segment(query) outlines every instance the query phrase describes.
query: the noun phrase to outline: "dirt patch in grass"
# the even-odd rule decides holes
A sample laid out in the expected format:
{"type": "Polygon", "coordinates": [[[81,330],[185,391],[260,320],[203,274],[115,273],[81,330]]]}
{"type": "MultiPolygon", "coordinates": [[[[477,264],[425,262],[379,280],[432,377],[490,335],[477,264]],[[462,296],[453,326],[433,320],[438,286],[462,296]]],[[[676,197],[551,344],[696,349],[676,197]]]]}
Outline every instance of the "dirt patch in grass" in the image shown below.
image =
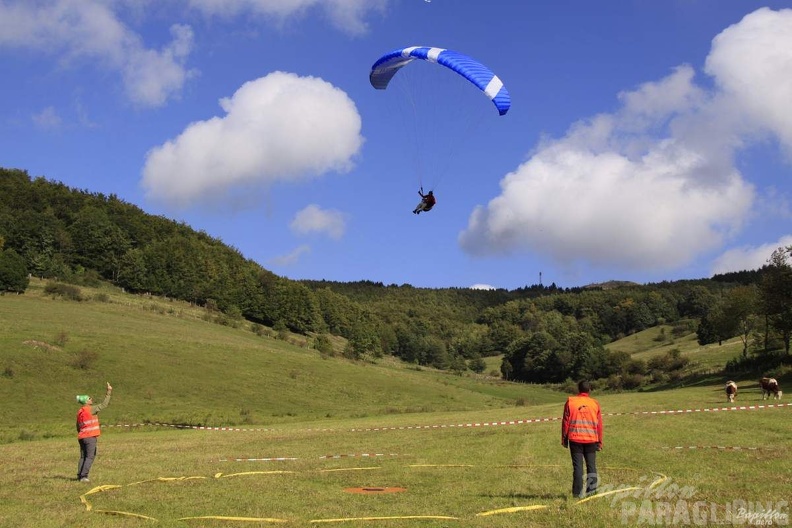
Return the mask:
{"type": "Polygon", "coordinates": [[[351,488],[347,488],[343,490],[349,493],[364,494],[375,494],[394,493],[406,491],[406,488],[396,487],[355,487],[351,488]]]}
{"type": "Polygon", "coordinates": [[[41,349],[49,351],[61,351],[61,349],[57,346],[49,344],[45,342],[34,340],[27,340],[22,343],[37,349],[41,349]]]}

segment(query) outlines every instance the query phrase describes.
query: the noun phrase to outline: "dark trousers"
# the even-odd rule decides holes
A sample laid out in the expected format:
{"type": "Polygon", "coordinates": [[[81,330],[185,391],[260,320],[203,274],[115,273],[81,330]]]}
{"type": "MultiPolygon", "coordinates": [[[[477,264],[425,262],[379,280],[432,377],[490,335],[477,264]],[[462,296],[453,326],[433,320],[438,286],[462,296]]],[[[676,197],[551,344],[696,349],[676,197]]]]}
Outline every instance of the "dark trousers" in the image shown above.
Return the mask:
{"type": "Polygon", "coordinates": [[[596,463],[597,443],[579,443],[570,441],[569,446],[573,467],[573,478],[572,493],[574,497],[582,498],[590,494],[595,492],[598,484],[598,477],[596,463]],[[584,480],[584,461],[586,470],[585,487],[585,494],[583,494],[584,480]]]}
{"type": "Polygon", "coordinates": [[[88,438],[78,439],[80,447],[80,457],[77,475],[77,479],[87,478],[97,453],[97,441],[98,437],[90,437],[88,438]]]}

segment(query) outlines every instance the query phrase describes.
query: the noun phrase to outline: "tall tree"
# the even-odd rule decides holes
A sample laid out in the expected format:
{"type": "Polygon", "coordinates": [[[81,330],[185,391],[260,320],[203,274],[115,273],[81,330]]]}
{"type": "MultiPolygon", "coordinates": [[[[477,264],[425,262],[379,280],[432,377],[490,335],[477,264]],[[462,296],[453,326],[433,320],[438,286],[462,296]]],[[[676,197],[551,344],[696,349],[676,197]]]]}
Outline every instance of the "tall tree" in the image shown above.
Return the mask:
{"type": "Polygon", "coordinates": [[[785,354],[790,355],[790,339],[792,335],[792,266],[789,261],[792,254],[792,246],[777,248],[772,254],[764,271],[760,288],[762,306],[770,326],[780,333],[784,346],[785,354]]]}
{"type": "Polygon", "coordinates": [[[323,330],[324,322],[322,318],[319,303],[311,290],[299,283],[290,281],[282,281],[277,291],[277,298],[280,314],[280,319],[288,328],[294,332],[303,334],[323,330]]]}
{"type": "Polygon", "coordinates": [[[724,301],[723,312],[733,332],[737,332],[740,337],[743,344],[743,357],[747,357],[748,353],[748,349],[749,339],[757,324],[757,313],[759,306],[759,293],[756,285],[747,285],[733,288],[727,292],[724,301]]]}
{"type": "Polygon", "coordinates": [[[686,291],[678,304],[679,314],[684,317],[700,318],[706,314],[711,305],[715,303],[716,299],[715,295],[707,288],[703,286],[693,286],[686,291]]]}
{"type": "Polygon", "coordinates": [[[705,345],[717,342],[720,346],[724,340],[729,339],[737,334],[735,323],[735,318],[729,316],[726,311],[726,302],[720,298],[712,304],[704,315],[702,315],[696,331],[699,345],[705,345]]]}
{"type": "Polygon", "coordinates": [[[0,251],[0,292],[5,292],[24,293],[28,286],[29,282],[28,271],[24,259],[12,249],[8,249],[4,251],[0,251]]]}
{"type": "Polygon", "coordinates": [[[122,258],[130,247],[130,243],[125,233],[115,224],[109,218],[106,211],[98,207],[90,206],[82,209],[77,213],[75,221],[70,227],[69,231],[78,255],[78,262],[85,267],[97,270],[108,280],[117,281],[120,270],[122,258]]]}

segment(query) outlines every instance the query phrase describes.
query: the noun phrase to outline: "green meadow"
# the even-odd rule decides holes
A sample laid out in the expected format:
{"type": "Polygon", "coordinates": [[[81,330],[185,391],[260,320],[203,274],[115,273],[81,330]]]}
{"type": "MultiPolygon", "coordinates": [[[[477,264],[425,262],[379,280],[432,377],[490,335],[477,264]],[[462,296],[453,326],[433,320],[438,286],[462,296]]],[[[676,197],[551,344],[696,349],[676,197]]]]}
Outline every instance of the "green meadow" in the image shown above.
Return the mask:
{"type": "Polygon", "coordinates": [[[740,338],[734,338],[724,342],[720,345],[698,345],[696,333],[691,333],[678,337],[673,336],[672,327],[668,325],[660,325],[634,334],[606,346],[611,350],[626,352],[636,359],[648,360],[653,357],[666,354],[676,349],[684,356],[691,360],[687,371],[702,373],[721,372],[729,359],[739,356],[743,349],[743,344],[740,338]]]}
{"type": "Polygon", "coordinates": [[[605,447],[598,457],[602,493],[581,502],[570,497],[571,465],[567,451],[560,446],[560,417],[566,394],[540,386],[506,383],[486,376],[456,375],[385,359],[357,362],[320,354],[310,347],[310,338],[262,332],[244,322],[219,324],[214,315],[187,303],[125,294],[109,287],[82,290],[83,302],[47,297],[36,280],[26,294],[0,296],[0,456],[0,527],[79,527],[382,526],[393,527],[603,527],[649,525],[756,525],[762,510],[776,510],[775,526],[788,519],[792,482],[791,406],[762,400],[754,375],[736,380],[740,386],[736,404],[725,404],[722,376],[713,372],[741,350],[740,341],[701,348],[690,335],[663,344],[653,334],[631,336],[611,346],[645,359],[676,346],[703,374],[670,390],[596,394],[605,412],[605,447]],[[79,452],[74,430],[75,394],[89,393],[100,399],[107,380],[114,386],[112,405],[100,414],[103,430],[89,484],[74,481],[79,452]]]}

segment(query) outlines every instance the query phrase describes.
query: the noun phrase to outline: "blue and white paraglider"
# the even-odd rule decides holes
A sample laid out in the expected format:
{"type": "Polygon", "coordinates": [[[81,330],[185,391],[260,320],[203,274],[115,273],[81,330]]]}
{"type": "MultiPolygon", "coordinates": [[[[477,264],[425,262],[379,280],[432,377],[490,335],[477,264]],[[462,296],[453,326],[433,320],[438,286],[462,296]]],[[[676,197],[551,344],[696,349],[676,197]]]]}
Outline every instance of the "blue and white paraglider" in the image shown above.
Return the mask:
{"type": "Polygon", "coordinates": [[[399,70],[416,60],[422,60],[440,65],[450,69],[457,73],[469,81],[484,93],[495,105],[500,115],[505,115],[511,106],[511,99],[509,93],[498,76],[485,66],[471,57],[455,51],[441,48],[412,46],[395,50],[388,53],[379,58],[373,65],[369,76],[372,86],[377,89],[386,89],[390,81],[399,70]]]}
{"type": "Polygon", "coordinates": [[[406,124],[415,134],[416,166],[421,200],[412,213],[428,212],[437,203],[433,190],[423,193],[424,176],[429,176],[434,188],[459,152],[464,152],[463,139],[466,134],[482,133],[479,126],[473,126],[476,116],[491,116],[482,98],[482,108],[474,104],[462,104],[468,97],[456,92],[456,84],[461,92],[472,94],[471,89],[476,89],[492,102],[501,117],[509,111],[511,104],[510,94],[499,77],[490,69],[471,57],[453,50],[423,46],[412,46],[394,50],[382,56],[374,62],[369,75],[370,84],[377,90],[386,90],[396,76],[401,89],[396,91],[408,97],[408,104],[400,118],[414,121],[406,124]],[[428,77],[448,80],[455,90],[445,90],[450,87],[440,82],[422,86],[420,90],[413,90],[413,80],[418,85],[423,76],[411,77],[417,70],[424,71],[422,66],[408,67],[421,62],[429,63],[426,70],[428,77]],[[446,113],[437,112],[440,106],[449,109],[446,113]],[[428,170],[431,163],[442,165],[428,170]],[[434,71],[431,65],[437,65],[441,70],[434,71]],[[452,75],[446,76],[443,69],[447,69],[452,75]],[[421,104],[426,113],[418,110],[421,104]],[[456,120],[455,124],[448,123],[452,119],[456,120]],[[406,72],[398,75],[406,67],[406,72]]]}

